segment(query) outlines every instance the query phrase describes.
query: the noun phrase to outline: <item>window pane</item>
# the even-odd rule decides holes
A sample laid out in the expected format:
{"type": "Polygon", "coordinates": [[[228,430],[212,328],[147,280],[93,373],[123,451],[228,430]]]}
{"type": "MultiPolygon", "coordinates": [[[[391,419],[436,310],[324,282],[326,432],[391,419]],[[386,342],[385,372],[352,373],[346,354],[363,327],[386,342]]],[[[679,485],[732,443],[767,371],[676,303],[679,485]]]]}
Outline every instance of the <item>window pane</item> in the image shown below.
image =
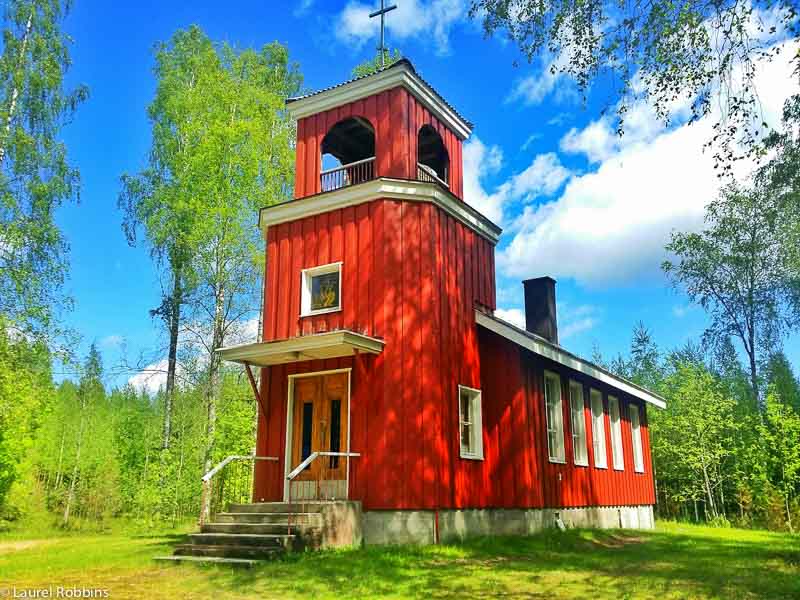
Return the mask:
{"type": "Polygon", "coordinates": [[[462,392],[461,397],[461,418],[463,423],[471,423],[470,399],[467,393],[462,392]]]}
{"type": "Polygon", "coordinates": [[[468,454],[472,453],[472,439],[471,426],[467,424],[462,424],[461,431],[461,451],[468,454]]]}
{"type": "Polygon", "coordinates": [[[583,390],[582,386],[578,385],[570,385],[571,417],[573,444],[574,460],[576,464],[582,465],[586,465],[588,461],[587,452],[586,433],[584,413],[583,390]]]}
{"type": "Polygon", "coordinates": [[[643,455],[640,426],[640,415],[638,406],[631,404],[629,407],[629,412],[631,424],[632,438],[633,445],[634,465],[637,472],[644,472],[643,455]]]}
{"type": "Polygon", "coordinates": [[[339,306],[339,280],[340,272],[335,272],[312,276],[311,281],[311,310],[320,310],[328,308],[334,308],[339,306]]]}
{"type": "MultiPolygon", "coordinates": [[[[341,403],[340,399],[333,399],[331,402],[331,420],[330,439],[329,452],[340,452],[341,424],[341,403]]],[[[329,462],[329,467],[333,469],[339,466],[339,456],[331,456],[329,462]]]]}
{"type": "Polygon", "coordinates": [[[303,406],[303,410],[301,456],[301,462],[310,456],[311,452],[313,419],[313,402],[305,402],[303,406]]]}
{"type": "Polygon", "coordinates": [[[556,376],[546,375],[544,387],[547,419],[549,456],[551,460],[563,462],[565,458],[564,455],[564,436],[563,419],[560,382],[556,376]]]}
{"type": "Polygon", "coordinates": [[[614,469],[624,470],[624,463],[621,428],[619,402],[617,398],[609,396],[609,416],[611,429],[612,453],[614,469]]]}
{"type": "Polygon", "coordinates": [[[591,390],[590,396],[591,400],[592,416],[592,432],[593,440],[594,462],[596,467],[603,468],[607,467],[606,439],[602,395],[598,390],[591,390]]]}

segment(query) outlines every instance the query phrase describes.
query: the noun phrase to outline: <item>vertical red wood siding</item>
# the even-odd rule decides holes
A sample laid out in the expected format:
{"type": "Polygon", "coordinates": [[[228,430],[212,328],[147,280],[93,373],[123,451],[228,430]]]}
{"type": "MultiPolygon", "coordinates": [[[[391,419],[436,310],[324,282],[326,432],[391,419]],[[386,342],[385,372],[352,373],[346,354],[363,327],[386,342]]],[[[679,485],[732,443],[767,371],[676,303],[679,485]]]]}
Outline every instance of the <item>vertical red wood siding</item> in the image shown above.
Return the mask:
{"type": "Polygon", "coordinates": [[[299,119],[297,129],[295,198],[303,198],[320,192],[321,146],[323,138],[334,125],[345,118],[357,116],[369,121],[375,132],[376,164],[375,175],[405,179],[416,179],[417,141],[420,128],[425,125],[430,125],[439,133],[449,156],[450,164],[448,184],[451,192],[459,198],[463,198],[462,141],[424,106],[419,100],[404,88],[397,87],[330,110],[299,119]]]}
{"type": "MultiPolygon", "coordinates": [[[[458,429],[457,384],[480,388],[480,354],[472,306],[480,305],[492,308],[494,245],[431,203],[382,199],[269,228],[263,339],[268,341],[344,328],[387,340],[383,353],[335,363],[351,367],[351,449],[363,455],[352,463],[351,495],[362,499],[366,508],[431,508],[469,503],[470,493],[478,493],[490,483],[478,463],[466,464],[458,458],[458,429]],[[303,318],[299,317],[299,287],[302,269],[342,260],[342,312],[303,318]]],[[[282,498],[288,375],[322,369],[319,364],[298,363],[262,370],[269,389],[262,390],[267,408],[266,424],[259,425],[258,451],[280,459],[280,465],[260,464],[256,473],[256,497],[271,500],[282,498]]]]}
{"type": "MultiPolygon", "coordinates": [[[[386,341],[383,353],[262,368],[262,399],[266,411],[260,415],[257,433],[258,454],[279,457],[279,463],[257,462],[254,500],[279,500],[283,498],[289,376],[331,369],[350,368],[350,449],[362,455],[351,462],[349,497],[361,500],[365,509],[532,508],[653,504],[655,499],[645,405],[580,373],[533,354],[499,336],[476,326],[474,308],[496,309],[494,245],[432,203],[378,199],[268,228],[262,339],[266,342],[340,329],[356,331],[386,341]],[[342,311],[300,318],[301,270],[342,261],[342,311]],[[460,458],[458,385],[482,389],[483,461],[460,458]],[[549,462],[542,386],[544,369],[561,376],[566,464],[549,462]],[[589,466],[575,466],[571,432],[569,380],[583,385],[589,466]],[[594,468],[589,388],[602,392],[608,469],[594,468]],[[625,470],[613,470],[607,394],[620,399],[625,470]],[[640,406],[645,473],[634,473],[629,403],[640,406]]],[[[461,140],[403,88],[396,88],[298,121],[296,197],[301,198],[319,193],[320,146],[327,131],[341,119],[355,115],[369,120],[376,132],[376,175],[415,179],[419,127],[428,123],[439,132],[450,155],[450,189],[459,199],[463,192],[461,140]]]]}

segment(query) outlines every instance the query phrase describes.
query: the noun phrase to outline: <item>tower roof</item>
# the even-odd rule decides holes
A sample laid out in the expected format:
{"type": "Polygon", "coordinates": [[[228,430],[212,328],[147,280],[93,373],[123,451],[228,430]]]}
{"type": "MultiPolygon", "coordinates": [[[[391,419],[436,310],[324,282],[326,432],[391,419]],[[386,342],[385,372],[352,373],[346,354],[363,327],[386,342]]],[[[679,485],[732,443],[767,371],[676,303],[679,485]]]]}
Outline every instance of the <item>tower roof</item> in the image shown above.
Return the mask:
{"type": "Polygon", "coordinates": [[[426,81],[419,75],[410,60],[403,58],[392,64],[380,69],[373,73],[352,79],[324,89],[288,99],[287,106],[292,118],[299,119],[400,86],[404,87],[430,110],[462,139],[469,137],[474,125],[462,116],[426,81]]]}

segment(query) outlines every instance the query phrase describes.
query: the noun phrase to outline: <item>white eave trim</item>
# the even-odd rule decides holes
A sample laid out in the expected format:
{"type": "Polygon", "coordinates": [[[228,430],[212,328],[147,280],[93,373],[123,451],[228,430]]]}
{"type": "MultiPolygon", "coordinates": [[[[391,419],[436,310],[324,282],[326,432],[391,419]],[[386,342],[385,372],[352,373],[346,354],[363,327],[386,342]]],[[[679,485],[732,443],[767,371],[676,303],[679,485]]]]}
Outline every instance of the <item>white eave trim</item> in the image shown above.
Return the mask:
{"type": "Polygon", "coordinates": [[[542,338],[534,337],[529,332],[524,332],[516,327],[497,318],[476,310],[475,315],[477,324],[527,349],[536,354],[547,358],[564,366],[589,376],[614,388],[662,409],[666,408],[666,401],[659,396],[624,379],[610,373],[604,369],[570,353],[542,338]]]}
{"type": "Polygon", "coordinates": [[[289,102],[286,107],[292,119],[300,119],[400,86],[404,87],[429,109],[438,118],[463,140],[467,139],[471,133],[471,126],[443,101],[433,89],[418,77],[408,65],[400,65],[377,74],[350,82],[337,87],[289,102]]]}
{"type": "Polygon", "coordinates": [[[435,183],[395,179],[382,177],[363,183],[262,208],[259,214],[259,225],[265,236],[268,227],[323,213],[380,199],[392,199],[433,203],[471,229],[494,244],[498,242],[502,230],[472,207],[454,196],[435,183]]]}
{"type": "Polygon", "coordinates": [[[339,330],[268,342],[257,342],[226,347],[216,350],[225,361],[261,366],[267,366],[294,362],[350,356],[361,353],[380,354],[384,347],[384,341],[373,337],[347,330],[339,330]]]}

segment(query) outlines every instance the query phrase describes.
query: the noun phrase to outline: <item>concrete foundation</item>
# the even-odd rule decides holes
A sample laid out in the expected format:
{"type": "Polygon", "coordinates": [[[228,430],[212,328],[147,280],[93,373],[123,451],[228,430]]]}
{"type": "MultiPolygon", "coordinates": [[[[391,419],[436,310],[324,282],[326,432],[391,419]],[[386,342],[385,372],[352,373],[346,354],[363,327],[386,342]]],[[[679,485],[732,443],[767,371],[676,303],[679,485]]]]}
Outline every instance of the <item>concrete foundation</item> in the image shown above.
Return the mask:
{"type": "Polygon", "coordinates": [[[314,503],[320,515],[319,538],[314,545],[319,548],[327,548],[349,546],[361,546],[363,542],[363,519],[361,502],[353,501],[333,501],[314,503]]]}
{"type": "MultiPolygon", "coordinates": [[[[653,507],[649,505],[638,506],[526,509],[484,509],[440,510],[438,514],[439,537],[442,542],[459,540],[482,535],[528,535],[547,527],[556,527],[559,517],[567,528],[621,528],[652,529],[654,525],[653,507]]],[[[436,511],[367,511],[363,513],[363,538],[365,544],[394,544],[413,543],[426,544],[435,542],[436,511]]]]}

